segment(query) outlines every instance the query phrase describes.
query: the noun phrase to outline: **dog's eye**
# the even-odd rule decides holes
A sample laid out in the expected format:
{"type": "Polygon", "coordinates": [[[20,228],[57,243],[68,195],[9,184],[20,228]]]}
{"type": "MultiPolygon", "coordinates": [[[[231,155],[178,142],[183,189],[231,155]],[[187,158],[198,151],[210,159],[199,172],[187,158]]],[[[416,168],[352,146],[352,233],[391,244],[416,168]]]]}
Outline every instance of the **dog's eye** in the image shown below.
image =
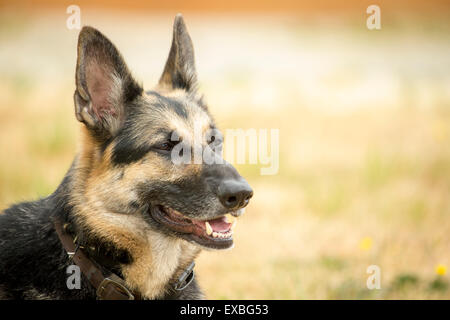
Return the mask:
{"type": "Polygon", "coordinates": [[[163,143],[162,143],[156,146],[157,149],[165,151],[171,151],[175,145],[175,143],[171,142],[165,142],[163,143]]]}

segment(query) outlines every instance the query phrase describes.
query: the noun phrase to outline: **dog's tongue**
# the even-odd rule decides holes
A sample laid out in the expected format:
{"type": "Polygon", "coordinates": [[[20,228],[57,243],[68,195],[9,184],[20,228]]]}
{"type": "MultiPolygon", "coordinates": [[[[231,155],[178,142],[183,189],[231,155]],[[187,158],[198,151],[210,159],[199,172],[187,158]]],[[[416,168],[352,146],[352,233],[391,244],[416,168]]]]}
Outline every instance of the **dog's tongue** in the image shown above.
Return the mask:
{"type": "MultiPolygon", "coordinates": [[[[228,223],[225,216],[222,216],[222,217],[206,221],[210,224],[210,225],[214,232],[225,232],[229,231],[231,227],[231,223],[228,223]]],[[[194,224],[199,225],[202,229],[206,229],[206,225],[205,221],[199,220],[192,220],[194,224]]]]}
{"type": "Polygon", "coordinates": [[[231,226],[231,223],[226,222],[226,217],[224,216],[216,219],[210,220],[208,220],[208,221],[212,228],[214,232],[225,232],[229,230],[231,226]]]}

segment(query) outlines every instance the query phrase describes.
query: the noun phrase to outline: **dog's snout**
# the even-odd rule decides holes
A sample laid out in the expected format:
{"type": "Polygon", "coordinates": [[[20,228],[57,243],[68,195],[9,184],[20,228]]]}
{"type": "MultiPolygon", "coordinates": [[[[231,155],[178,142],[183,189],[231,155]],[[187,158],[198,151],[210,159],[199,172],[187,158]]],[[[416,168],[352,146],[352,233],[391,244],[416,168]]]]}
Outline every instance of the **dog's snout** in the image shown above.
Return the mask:
{"type": "Polygon", "coordinates": [[[220,164],[204,166],[204,172],[205,178],[211,190],[214,190],[217,197],[223,206],[230,211],[235,211],[248,205],[250,199],[253,195],[253,190],[244,178],[242,178],[234,167],[228,163],[218,165],[220,164]]]}
{"type": "Polygon", "coordinates": [[[245,207],[248,204],[250,199],[253,195],[253,190],[245,180],[241,179],[242,180],[225,180],[220,183],[218,190],[218,196],[221,202],[227,209],[231,209],[233,210],[245,207]]]}

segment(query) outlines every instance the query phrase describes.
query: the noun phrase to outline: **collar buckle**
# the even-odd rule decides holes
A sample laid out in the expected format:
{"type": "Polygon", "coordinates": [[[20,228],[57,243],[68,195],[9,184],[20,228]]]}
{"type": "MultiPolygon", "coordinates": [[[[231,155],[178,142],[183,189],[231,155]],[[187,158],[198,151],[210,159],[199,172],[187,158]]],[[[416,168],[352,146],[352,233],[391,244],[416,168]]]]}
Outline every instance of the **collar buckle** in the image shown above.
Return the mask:
{"type": "Polygon", "coordinates": [[[113,279],[115,275],[111,275],[113,276],[105,278],[103,280],[98,287],[96,292],[97,296],[97,299],[101,300],[108,299],[107,294],[108,296],[107,287],[110,285],[114,286],[117,292],[118,291],[123,295],[128,297],[129,298],[125,300],[135,300],[135,297],[127,287],[119,281],[113,279]],[[106,293],[106,297],[102,296],[106,293]]]}
{"type": "Polygon", "coordinates": [[[194,269],[195,265],[195,264],[194,260],[188,267],[181,275],[178,280],[173,287],[173,289],[177,292],[184,290],[185,288],[189,286],[194,279],[195,277],[194,269]]]}

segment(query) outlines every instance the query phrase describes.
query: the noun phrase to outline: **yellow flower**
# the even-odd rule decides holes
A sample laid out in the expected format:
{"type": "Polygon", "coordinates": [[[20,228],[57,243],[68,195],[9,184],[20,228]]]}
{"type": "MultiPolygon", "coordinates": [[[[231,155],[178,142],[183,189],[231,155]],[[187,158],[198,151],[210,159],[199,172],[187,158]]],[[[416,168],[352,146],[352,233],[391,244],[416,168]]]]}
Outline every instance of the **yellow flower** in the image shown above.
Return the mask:
{"type": "Polygon", "coordinates": [[[446,266],[442,264],[438,264],[435,269],[437,275],[438,274],[439,276],[443,276],[445,275],[447,271],[447,267],[446,266]]]}
{"type": "Polygon", "coordinates": [[[368,237],[366,237],[362,239],[359,244],[360,249],[366,251],[371,249],[373,241],[372,242],[372,238],[368,237]]]}

